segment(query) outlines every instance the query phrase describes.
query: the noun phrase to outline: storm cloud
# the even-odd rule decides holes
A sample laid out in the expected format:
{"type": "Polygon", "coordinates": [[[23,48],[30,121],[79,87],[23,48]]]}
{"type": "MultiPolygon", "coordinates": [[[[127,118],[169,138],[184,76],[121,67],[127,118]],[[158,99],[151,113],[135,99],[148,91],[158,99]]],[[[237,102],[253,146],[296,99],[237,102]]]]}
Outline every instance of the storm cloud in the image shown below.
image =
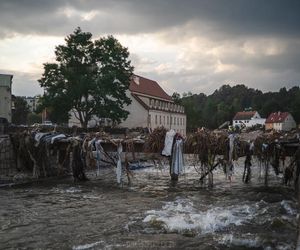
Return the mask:
{"type": "MultiPolygon", "coordinates": [[[[49,1],[31,0],[24,1],[12,0],[2,0],[0,4],[0,46],[8,40],[24,37],[56,37],[61,39],[70,33],[79,25],[83,30],[92,32],[95,38],[108,34],[113,34],[130,50],[132,59],[137,73],[159,81],[168,92],[210,92],[224,84],[234,84],[241,83],[264,91],[277,90],[283,86],[290,87],[299,84],[300,52],[300,1],[284,0],[263,1],[257,0],[233,0],[229,1],[215,0],[189,0],[185,1],[175,0],[106,0],[53,0],[49,1]]],[[[12,60],[6,57],[0,56],[0,68],[7,71],[24,72],[21,68],[6,67],[5,60],[12,60]]],[[[35,92],[31,79],[25,77],[34,74],[25,70],[26,75],[19,73],[35,92]]],[[[34,72],[35,76],[42,73],[42,63],[40,63],[40,69],[34,72]]],[[[19,82],[18,77],[15,82],[17,88],[19,82]]]]}

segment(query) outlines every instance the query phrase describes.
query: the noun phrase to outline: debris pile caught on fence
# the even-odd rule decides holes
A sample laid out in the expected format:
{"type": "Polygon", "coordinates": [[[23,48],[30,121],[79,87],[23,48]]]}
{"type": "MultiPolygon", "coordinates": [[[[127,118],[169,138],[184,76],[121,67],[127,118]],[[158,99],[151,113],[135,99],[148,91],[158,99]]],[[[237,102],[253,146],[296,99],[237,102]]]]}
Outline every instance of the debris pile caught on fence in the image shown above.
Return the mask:
{"type": "MultiPolygon", "coordinates": [[[[116,169],[121,163],[122,171],[126,173],[129,183],[131,174],[128,166],[130,160],[135,160],[140,157],[137,153],[142,152],[144,158],[150,159],[160,157],[164,146],[167,128],[159,127],[149,134],[135,134],[131,136],[127,134],[118,138],[102,131],[98,132],[82,133],[76,136],[65,133],[60,133],[56,131],[47,131],[32,129],[28,129],[21,131],[16,131],[10,134],[16,160],[17,169],[31,171],[34,178],[42,178],[52,176],[73,175],[75,181],[86,181],[85,169],[94,169],[99,171],[100,166],[104,164],[116,169]]],[[[283,172],[286,184],[290,182],[293,177],[296,182],[300,171],[299,158],[299,136],[297,132],[288,134],[276,133],[258,133],[257,137],[246,140],[240,134],[231,134],[227,131],[212,131],[203,129],[199,131],[189,135],[184,140],[184,154],[190,154],[195,156],[200,181],[208,176],[210,185],[212,185],[212,172],[219,165],[223,166],[225,173],[229,175],[232,162],[240,157],[248,156],[247,169],[245,161],[245,171],[250,168],[249,161],[253,155],[265,169],[265,181],[267,185],[269,166],[272,166],[276,174],[283,172]],[[284,160],[288,155],[294,159],[288,166],[284,166],[284,160]],[[280,160],[284,167],[280,170],[279,165],[280,160]]],[[[249,180],[249,176],[244,180],[249,180]]]]}

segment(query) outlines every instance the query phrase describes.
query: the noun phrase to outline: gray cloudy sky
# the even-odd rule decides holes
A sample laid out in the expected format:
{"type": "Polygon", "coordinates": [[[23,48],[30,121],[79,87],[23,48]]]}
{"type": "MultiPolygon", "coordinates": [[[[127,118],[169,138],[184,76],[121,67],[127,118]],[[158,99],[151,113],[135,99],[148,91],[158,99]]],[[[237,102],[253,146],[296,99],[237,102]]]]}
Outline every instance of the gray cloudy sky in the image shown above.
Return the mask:
{"type": "Polygon", "coordinates": [[[194,93],[202,92],[209,94],[224,84],[243,84],[266,91],[275,91],[284,86],[288,88],[300,84],[300,1],[296,0],[185,0],[50,0],[0,0],[0,73],[14,73],[13,91],[15,95],[32,95],[43,93],[37,82],[43,71],[42,63],[54,61],[54,47],[63,43],[66,36],[79,26],[85,31],[93,32],[94,38],[109,34],[116,36],[124,46],[128,47],[136,73],[158,81],[170,95],[175,91],[181,93],[190,91],[194,93]]]}

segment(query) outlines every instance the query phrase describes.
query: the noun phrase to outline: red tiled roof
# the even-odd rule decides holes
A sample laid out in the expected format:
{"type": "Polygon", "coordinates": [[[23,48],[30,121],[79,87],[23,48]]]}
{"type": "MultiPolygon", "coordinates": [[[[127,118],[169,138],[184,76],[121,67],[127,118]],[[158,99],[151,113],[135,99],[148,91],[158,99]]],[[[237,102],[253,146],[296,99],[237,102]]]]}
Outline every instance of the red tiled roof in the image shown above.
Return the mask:
{"type": "Polygon", "coordinates": [[[244,111],[242,112],[237,112],[233,119],[234,120],[249,120],[255,115],[256,111],[244,111]]]}
{"type": "Polygon", "coordinates": [[[271,113],[267,119],[265,123],[280,123],[284,122],[286,118],[289,114],[288,112],[273,112],[275,113],[271,113]]]}
{"type": "Polygon", "coordinates": [[[132,92],[140,93],[143,94],[168,100],[169,101],[173,100],[172,99],[160,86],[157,82],[140,76],[134,75],[130,83],[129,90],[132,92]],[[137,84],[135,80],[133,79],[136,77],[139,84],[137,84]]]}

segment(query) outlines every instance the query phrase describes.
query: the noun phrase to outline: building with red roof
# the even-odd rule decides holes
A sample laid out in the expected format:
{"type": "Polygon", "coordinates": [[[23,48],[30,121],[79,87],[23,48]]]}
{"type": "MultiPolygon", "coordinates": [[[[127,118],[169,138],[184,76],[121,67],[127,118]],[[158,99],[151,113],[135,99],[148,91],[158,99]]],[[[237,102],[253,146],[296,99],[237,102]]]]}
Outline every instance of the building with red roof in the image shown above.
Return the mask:
{"type": "MultiPolygon", "coordinates": [[[[131,79],[129,88],[127,91],[127,95],[131,100],[131,104],[123,108],[129,112],[127,119],[120,123],[119,126],[129,128],[146,127],[152,130],[158,127],[162,126],[168,129],[173,129],[183,135],[186,135],[186,117],[184,107],[174,103],[172,99],[162,88],[157,82],[138,75],[133,75],[131,79]]],[[[108,119],[104,118],[93,117],[91,121],[88,123],[88,127],[92,127],[104,122],[108,126],[108,119]]],[[[72,111],[69,121],[69,126],[80,126],[80,122],[72,111]]]]}
{"type": "Polygon", "coordinates": [[[184,107],[179,105],[175,104],[172,99],[162,88],[156,81],[148,79],[142,76],[134,75],[131,80],[129,88],[128,95],[131,98],[132,102],[126,109],[129,113],[128,118],[119,125],[121,126],[130,128],[139,127],[147,127],[153,130],[157,127],[164,126],[165,128],[172,129],[184,135],[186,134],[186,117],[184,107]]]}
{"type": "Polygon", "coordinates": [[[265,126],[266,130],[273,129],[279,131],[288,131],[294,128],[296,128],[296,123],[292,115],[288,112],[274,112],[270,114],[266,121],[265,126]]]}
{"type": "Polygon", "coordinates": [[[233,119],[233,123],[232,121],[233,126],[246,127],[251,127],[259,124],[260,125],[264,125],[266,119],[262,118],[261,117],[257,111],[243,111],[241,112],[237,112],[233,119]]]}

